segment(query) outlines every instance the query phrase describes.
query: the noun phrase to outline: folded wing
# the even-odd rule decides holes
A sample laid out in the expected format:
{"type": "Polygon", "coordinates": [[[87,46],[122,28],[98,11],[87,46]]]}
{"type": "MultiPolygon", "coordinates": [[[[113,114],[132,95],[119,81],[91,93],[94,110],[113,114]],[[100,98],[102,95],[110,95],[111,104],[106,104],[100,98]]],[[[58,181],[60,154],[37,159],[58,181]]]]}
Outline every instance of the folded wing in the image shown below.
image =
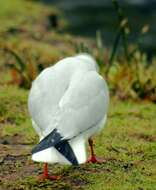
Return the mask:
{"type": "Polygon", "coordinates": [[[103,78],[95,71],[91,71],[86,73],[80,72],[74,75],[68,88],[64,95],[59,103],[59,120],[58,124],[57,129],[60,133],[64,139],[70,139],[97,125],[104,117],[107,111],[109,99],[107,86],[103,78]]]}

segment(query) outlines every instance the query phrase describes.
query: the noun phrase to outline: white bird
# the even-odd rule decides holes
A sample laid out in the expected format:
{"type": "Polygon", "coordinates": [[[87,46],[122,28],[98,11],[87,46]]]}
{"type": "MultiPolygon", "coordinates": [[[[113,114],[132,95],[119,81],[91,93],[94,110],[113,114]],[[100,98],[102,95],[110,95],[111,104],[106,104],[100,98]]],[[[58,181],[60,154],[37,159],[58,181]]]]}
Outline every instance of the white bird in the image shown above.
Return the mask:
{"type": "Polygon", "coordinates": [[[109,99],[109,95],[107,85],[104,79],[98,74],[98,66],[95,60],[89,54],[80,54],[75,56],[66,58],[58,62],[54,65],[42,71],[37,78],[33,81],[28,100],[28,107],[32,120],[32,124],[39,136],[40,140],[39,144],[32,150],[32,160],[46,163],[44,166],[44,178],[49,178],[47,167],[47,163],[54,163],[71,164],[75,165],[85,163],[87,159],[85,144],[89,138],[89,144],[91,148],[91,157],[90,161],[96,162],[96,158],[93,149],[93,143],[90,137],[101,130],[106,122],[109,99]]]}

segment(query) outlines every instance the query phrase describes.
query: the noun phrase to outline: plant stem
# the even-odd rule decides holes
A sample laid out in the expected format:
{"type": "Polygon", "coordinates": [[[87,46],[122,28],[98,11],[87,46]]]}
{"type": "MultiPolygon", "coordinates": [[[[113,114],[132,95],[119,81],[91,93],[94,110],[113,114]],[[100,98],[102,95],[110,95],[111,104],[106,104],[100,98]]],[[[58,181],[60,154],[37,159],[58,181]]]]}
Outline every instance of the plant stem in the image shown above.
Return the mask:
{"type": "Polygon", "coordinates": [[[122,25],[122,22],[127,19],[124,17],[123,11],[119,5],[117,0],[112,0],[112,2],[114,6],[117,13],[119,24],[119,25],[121,29],[121,33],[123,45],[125,56],[129,63],[130,58],[129,60],[128,45],[128,43],[126,31],[126,26],[128,23],[129,22],[124,22],[126,23],[122,25]]]}
{"type": "Polygon", "coordinates": [[[121,30],[119,30],[116,36],[112,50],[109,61],[109,66],[111,66],[113,62],[115,55],[115,54],[117,50],[118,45],[121,37],[121,30]]]}
{"type": "Polygon", "coordinates": [[[22,59],[16,52],[9,48],[5,47],[3,48],[2,49],[2,50],[11,54],[16,60],[19,65],[20,69],[19,67],[19,71],[23,72],[24,71],[26,67],[24,61],[22,59]]]}

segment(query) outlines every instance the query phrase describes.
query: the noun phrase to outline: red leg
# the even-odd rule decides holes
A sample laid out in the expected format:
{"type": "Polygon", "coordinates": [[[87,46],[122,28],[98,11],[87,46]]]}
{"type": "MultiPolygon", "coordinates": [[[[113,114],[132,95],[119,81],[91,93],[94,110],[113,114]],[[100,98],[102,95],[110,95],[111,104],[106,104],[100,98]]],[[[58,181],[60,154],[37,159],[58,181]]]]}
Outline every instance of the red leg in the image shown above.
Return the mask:
{"type": "Polygon", "coordinates": [[[104,163],[107,161],[105,160],[100,158],[100,159],[96,157],[95,153],[94,152],[94,144],[92,139],[90,137],[88,140],[91,154],[91,156],[87,161],[87,163],[104,163]]]}
{"type": "Polygon", "coordinates": [[[60,179],[60,176],[49,176],[48,171],[48,165],[46,162],[44,165],[43,171],[43,175],[39,177],[39,180],[46,180],[47,179],[52,180],[56,180],[60,179]]]}

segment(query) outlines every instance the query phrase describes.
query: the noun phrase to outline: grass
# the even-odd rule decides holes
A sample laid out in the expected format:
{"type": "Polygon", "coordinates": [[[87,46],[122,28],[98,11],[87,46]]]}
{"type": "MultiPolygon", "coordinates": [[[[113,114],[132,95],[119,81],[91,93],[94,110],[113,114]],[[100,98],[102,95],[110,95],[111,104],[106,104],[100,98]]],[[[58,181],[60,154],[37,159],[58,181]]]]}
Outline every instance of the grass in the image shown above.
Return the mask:
{"type": "Polygon", "coordinates": [[[11,29],[15,29],[19,27],[22,29],[33,30],[35,26],[36,27],[41,27],[41,24],[45,21],[47,16],[53,13],[54,14],[59,14],[59,12],[57,9],[53,8],[49,8],[43,5],[42,5],[25,0],[15,0],[11,1],[7,0],[5,2],[2,0],[0,0],[0,5],[1,9],[0,16],[1,24],[0,28],[2,31],[11,29]]]}
{"type": "Polygon", "coordinates": [[[0,0],[1,11],[0,14],[0,20],[1,22],[0,29],[0,82],[1,84],[8,83],[14,83],[27,86],[27,87],[31,85],[31,81],[41,69],[53,64],[61,58],[62,58],[73,53],[73,48],[72,41],[74,41],[73,37],[67,34],[62,34],[61,32],[64,27],[66,23],[61,14],[58,10],[53,7],[49,7],[35,2],[24,0],[14,0],[10,2],[9,0],[4,1],[0,0]],[[14,55],[5,50],[7,49],[10,50],[20,57],[22,61],[25,65],[25,70],[22,72],[17,72],[16,66],[18,65],[14,55]],[[49,15],[56,15],[58,18],[58,27],[49,26],[49,15]],[[13,69],[9,68],[14,65],[13,69]],[[33,74],[30,72],[33,71],[33,74]]]}
{"type": "MultiPolygon", "coordinates": [[[[76,167],[64,166],[57,164],[49,165],[50,173],[57,175],[61,175],[61,179],[53,182],[49,181],[39,182],[35,177],[42,173],[42,164],[31,162],[31,149],[38,141],[38,137],[32,127],[30,117],[27,108],[27,101],[29,90],[20,88],[13,83],[7,64],[15,64],[14,58],[10,55],[0,51],[0,143],[0,190],[37,190],[41,189],[49,190],[53,189],[58,190],[75,190],[79,189],[96,190],[134,190],[153,190],[156,186],[156,134],[156,108],[155,104],[149,101],[136,101],[126,100],[125,96],[120,100],[113,96],[111,100],[107,123],[105,127],[99,135],[95,137],[96,146],[95,147],[97,155],[103,157],[108,161],[104,164],[86,164],[76,167]]],[[[49,30],[44,24],[49,14],[58,12],[53,8],[46,7],[31,1],[21,0],[4,1],[0,0],[1,11],[0,16],[1,23],[0,30],[0,46],[8,47],[15,51],[22,59],[25,64],[41,64],[45,67],[53,64],[58,60],[68,55],[74,54],[74,42],[79,40],[67,34],[56,32],[61,28],[49,30]]],[[[112,73],[116,71],[113,66],[109,75],[113,81],[112,84],[117,85],[115,81],[125,82],[125,70],[120,79],[120,72],[117,72],[117,76],[112,73]]],[[[101,62],[103,65],[103,54],[101,54],[101,62]]],[[[143,62],[141,58],[137,62],[143,62]]],[[[121,88],[120,97],[123,92],[121,88]]],[[[98,53],[96,57],[100,58],[98,53]]],[[[120,87],[124,87],[123,83],[120,87]]],[[[127,83],[125,86],[127,90],[127,83]]]]}
{"type": "Polygon", "coordinates": [[[25,138],[21,140],[23,141],[22,143],[29,143],[32,141],[31,138],[34,138],[34,132],[32,128],[30,127],[31,125],[30,118],[29,120],[27,109],[26,107],[27,103],[27,94],[29,93],[24,90],[20,90],[20,92],[17,87],[7,86],[5,87],[0,87],[0,100],[1,98],[0,105],[0,109],[1,107],[0,114],[0,125],[2,129],[0,133],[2,138],[8,136],[13,137],[17,135],[25,138]],[[24,132],[27,131],[27,133],[24,132]]]}
{"type": "Polygon", "coordinates": [[[101,165],[95,164],[85,164],[78,167],[61,166],[57,164],[49,165],[50,172],[62,176],[61,180],[52,182],[38,182],[35,176],[42,172],[42,164],[35,163],[35,167],[32,162],[30,153],[32,146],[39,140],[31,125],[30,118],[27,111],[27,101],[28,91],[20,89],[15,86],[1,86],[0,89],[1,92],[0,97],[1,111],[0,115],[1,120],[0,124],[1,130],[0,134],[1,144],[1,151],[8,150],[13,146],[13,151],[8,151],[6,155],[3,153],[1,157],[0,168],[1,187],[4,189],[48,189],[87,189],[92,190],[96,189],[105,190],[118,190],[125,189],[130,190],[135,189],[139,190],[144,189],[153,190],[156,185],[155,179],[156,177],[156,156],[155,152],[156,146],[156,120],[155,115],[156,109],[155,104],[148,102],[119,101],[112,97],[111,101],[107,124],[100,134],[95,138],[96,146],[95,146],[97,155],[106,159],[107,163],[101,165]],[[14,170],[12,169],[13,165],[19,167],[14,167],[14,170]]]}

